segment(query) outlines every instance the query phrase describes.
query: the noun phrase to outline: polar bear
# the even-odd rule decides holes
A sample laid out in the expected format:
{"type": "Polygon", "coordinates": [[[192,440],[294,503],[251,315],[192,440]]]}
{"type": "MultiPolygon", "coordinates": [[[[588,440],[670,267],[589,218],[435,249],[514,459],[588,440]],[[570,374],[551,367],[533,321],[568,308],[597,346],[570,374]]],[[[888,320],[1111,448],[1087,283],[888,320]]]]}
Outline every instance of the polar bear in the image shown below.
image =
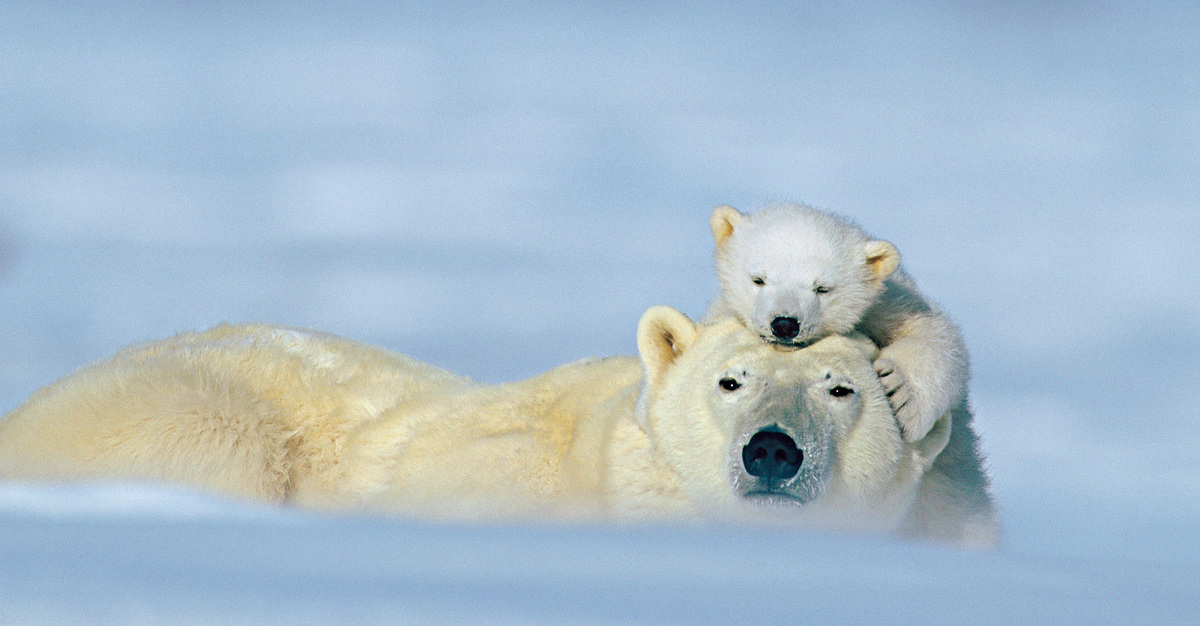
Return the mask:
{"type": "Polygon", "coordinates": [[[528,380],[488,386],[392,352],[309,331],[263,326],[223,326],[126,350],[44,389],[0,421],[0,479],[147,479],[165,481],[271,502],[344,510],[376,510],[438,520],[548,519],[625,520],[711,519],[894,533],[986,547],[997,541],[995,514],[966,413],[945,417],[918,443],[903,440],[871,363],[877,349],[864,337],[833,336],[803,349],[767,344],[734,319],[700,327],[674,309],[654,306],[638,322],[639,356],[584,360],[562,366],[528,380]]]}
{"type": "Polygon", "coordinates": [[[126,349],[42,389],[0,421],[0,478],[37,479],[145,479],[182,484],[234,496],[281,503],[301,491],[332,489],[329,478],[337,467],[344,433],[388,409],[427,395],[475,387],[475,382],[386,350],[312,331],[259,325],[220,326],[202,333],[188,333],[126,349]]]}
{"type": "Polygon", "coordinates": [[[715,261],[721,292],[705,317],[710,320],[726,316],[736,316],[768,342],[797,346],[827,335],[859,331],[872,339],[882,350],[875,364],[907,441],[921,440],[940,417],[965,400],[969,374],[968,355],[962,335],[954,323],[924,296],[901,266],[898,252],[890,242],[873,239],[847,219],[801,205],[775,203],[749,216],[725,205],[715,208],[709,221],[715,242],[715,261]]]}

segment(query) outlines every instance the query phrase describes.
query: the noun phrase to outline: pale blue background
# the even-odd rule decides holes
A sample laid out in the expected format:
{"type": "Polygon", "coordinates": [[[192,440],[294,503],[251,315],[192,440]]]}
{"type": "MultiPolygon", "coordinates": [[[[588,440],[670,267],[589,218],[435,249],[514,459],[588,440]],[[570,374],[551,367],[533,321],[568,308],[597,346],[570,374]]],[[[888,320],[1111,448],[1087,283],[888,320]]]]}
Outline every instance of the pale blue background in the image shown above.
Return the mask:
{"type": "MultiPolygon", "coordinates": [[[[1194,261],[1200,228],[1200,11],[1191,3],[1023,3],[999,8],[988,3],[705,4],[619,2],[594,4],[254,3],[0,4],[0,412],[13,408],[37,388],[127,344],[224,322],[264,321],[315,328],[373,342],[491,382],[522,378],[579,357],[633,352],[636,318],[651,304],[668,304],[699,317],[715,293],[707,215],[720,202],[749,210],[773,200],[803,201],[853,216],[868,230],[895,243],[921,287],[962,325],[973,357],[972,397],[1006,525],[1006,554],[968,567],[1006,592],[1093,585],[1085,571],[1144,568],[1173,581],[1200,564],[1200,292],[1194,261]],[[1068,573],[1057,579],[1023,575],[1020,568],[1049,559],[1068,573]]],[[[108,533],[110,508],[121,511],[125,490],[95,492],[10,490],[0,494],[0,537],[34,551],[15,529],[31,527],[47,549],[95,553],[72,524],[108,533]]],[[[0,601],[26,605],[37,592],[51,617],[103,604],[115,615],[206,619],[149,581],[125,586],[130,601],[71,600],[71,592],[0,590],[0,601]]],[[[140,546],[144,533],[170,533],[174,495],[134,494],[153,504],[124,515],[114,540],[140,546]]],[[[616,542],[630,551],[653,537],[597,533],[578,536],[584,551],[616,542]]],[[[211,504],[231,533],[272,533],[230,508],[211,504]]],[[[804,538],[834,564],[862,546],[804,538]]],[[[879,560],[904,575],[907,553],[921,548],[886,546],[879,560]]],[[[179,531],[178,564],[204,551],[196,534],[179,531]]],[[[0,561],[0,580],[17,581],[28,575],[12,554],[0,561]]],[[[1182,612],[1200,605],[1196,584],[1164,606],[1182,612]]],[[[500,597],[496,615],[543,619],[500,597]]],[[[1156,596],[1125,587],[1129,600],[1163,608],[1156,596]]],[[[665,620],[652,605],[619,618],[665,620]]],[[[644,574],[659,583],[689,575],[659,569],[644,574]]],[[[943,570],[912,565],[911,576],[949,575],[943,570]]],[[[402,526],[395,533],[453,533],[402,526]]],[[[826,605],[826,618],[854,619],[826,605]]],[[[226,617],[246,614],[230,599],[226,617]]],[[[605,622],[604,612],[574,615],[605,622]]],[[[295,514],[289,524],[318,524],[295,514]]]]}

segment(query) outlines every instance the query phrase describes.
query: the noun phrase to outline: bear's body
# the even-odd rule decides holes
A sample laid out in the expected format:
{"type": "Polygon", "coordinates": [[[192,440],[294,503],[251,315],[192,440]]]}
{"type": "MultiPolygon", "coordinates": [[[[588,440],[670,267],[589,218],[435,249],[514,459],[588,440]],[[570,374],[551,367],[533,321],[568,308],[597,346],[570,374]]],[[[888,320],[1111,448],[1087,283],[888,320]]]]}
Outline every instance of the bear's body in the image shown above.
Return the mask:
{"type": "Polygon", "coordinates": [[[875,366],[907,440],[920,440],[944,414],[965,402],[969,373],[968,355],[961,333],[951,320],[921,294],[915,283],[900,266],[899,254],[891,243],[873,239],[847,219],[800,205],[776,204],[748,216],[726,206],[717,207],[709,220],[716,246],[715,258],[721,292],[707,314],[708,321],[728,316],[737,317],[767,341],[800,346],[825,336],[857,331],[871,338],[882,349],[875,366]]]}
{"type": "Polygon", "coordinates": [[[140,478],[177,482],[232,495],[277,502],[310,492],[323,493],[332,489],[346,433],[391,409],[475,387],[475,382],[394,353],[322,333],[257,325],[225,326],[200,333],[189,333],[127,349],[40,390],[24,404],[0,420],[0,476],[26,478],[140,478]]]}
{"type": "Polygon", "coordinates": [[[800,351],[767,345],[734,320],[700,328],[675,310],[657,306],[644,315],[637,334],[641,359],[623,357],[575,362],[521,382],[487,386],[394,353],[323,334],[262,326],[223,327],[132,348],[49,386],[0,421],[0,477],[8,479],[143,479],[167,481],[241,497],[327,508],[376,509],[435,519],[714,519],[775,522],[902,533],[971,545],[992,545],[997,539],[996,519],[969,425],[942,420],[922,442],[904,442],[870,362],[876,349],[867,340],[835,336],[800,351]],[[748,461],[763,437],[793,450],[794,462],[748,461]],[[951,467],[941,461],[942,450],[957,451],[951,467]]]}

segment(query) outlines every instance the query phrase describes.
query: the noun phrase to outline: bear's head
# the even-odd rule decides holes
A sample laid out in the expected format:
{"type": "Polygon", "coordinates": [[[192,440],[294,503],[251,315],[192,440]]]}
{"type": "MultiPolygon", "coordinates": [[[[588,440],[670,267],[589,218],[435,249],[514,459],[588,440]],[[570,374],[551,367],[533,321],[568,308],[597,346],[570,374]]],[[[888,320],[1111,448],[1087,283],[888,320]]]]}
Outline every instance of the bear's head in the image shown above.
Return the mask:
{"type": "Polygon", "coordinates": [[[919,481],[949,440],[950,420],[944,417],[924,440],[906,444],[872,364],[877,348],[861,336],[830,336],[802,349],[766,343],[735,319],[726,318],[711,325],[697,325],[681,313],[668,307],[653,307],[644,314],[638,327],[638,344],[644,370],[643,386],[636,411],[658,457],[678,475],[689,500],[701,515],[718,518],[805,520],[818,521],[832,517],[837,527],[894,528],[913,501],[919,481]]]}
{"type": "Polygon", "coordinates": [[[717,274],[727,309],[765,340],[787,345],[804,345],[823,336],[850,332],[883,288],[883,283],[900,264],[898,250],[889,242],[870,239],[862,230],[844,218],[799,205],[778,204],[748,216],[726,205],[715,208],[709,222],[714,237],[717,274]]]}

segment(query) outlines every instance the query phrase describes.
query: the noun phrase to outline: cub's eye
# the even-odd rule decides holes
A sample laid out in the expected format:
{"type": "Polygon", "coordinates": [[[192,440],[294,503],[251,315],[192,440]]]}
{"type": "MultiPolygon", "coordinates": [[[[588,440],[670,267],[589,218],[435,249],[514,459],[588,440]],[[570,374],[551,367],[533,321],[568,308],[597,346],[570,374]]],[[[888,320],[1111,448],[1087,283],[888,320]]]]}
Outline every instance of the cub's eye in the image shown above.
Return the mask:
{"type": "Polygon", "coordinates": [[[842,385],[838,385],[829,389],[830,395],[838,398],[850,396],[854,393],[854,390],[848,387],[842,385]]]}
{"type": "Polygon", "coordinates": [[[741,383],[735,379],[730,377],[726,377],[719,380],[719,385],[725,392],[731,392],[736,390],[741,387],[741,383]]]}
{"type": "Polygon", "coordinates": [[[752,276],[751,279],[752,283],[756,285],[761,286],[765,285],[765,279],[760,276],[752,276]]]}
{"type": "Polygon", "coordinates": [[[816,286],[813,291],[818,294],[825,294],[830,292],[833,288],[826,286],[816,286]]]}

